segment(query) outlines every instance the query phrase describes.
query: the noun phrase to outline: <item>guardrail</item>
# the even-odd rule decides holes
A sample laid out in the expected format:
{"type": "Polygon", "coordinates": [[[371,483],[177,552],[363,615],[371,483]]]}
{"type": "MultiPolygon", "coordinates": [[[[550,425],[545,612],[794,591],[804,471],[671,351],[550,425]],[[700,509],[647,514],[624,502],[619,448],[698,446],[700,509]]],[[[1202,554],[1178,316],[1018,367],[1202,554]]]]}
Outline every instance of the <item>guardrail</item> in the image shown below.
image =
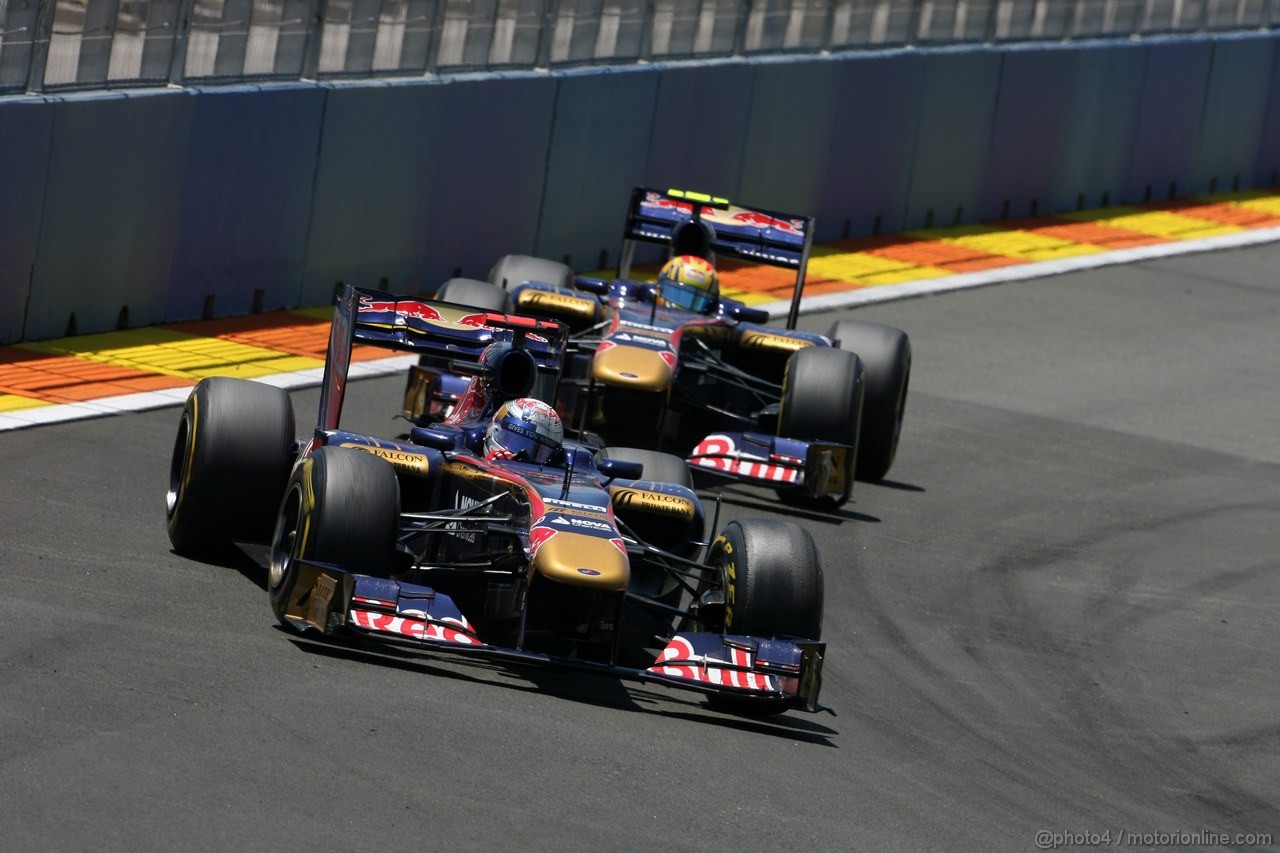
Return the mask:
{"type": "Polygon", "coordinates": [[[1053,41],[1158,34],[1271,28],[1280,23],[1280,0],[0,0],[0,93],[30,92],[154,85],[439,74],[462,71],[524,69],[691,58],[850,50],[895,46],[1035,40],[1053,41]]]}

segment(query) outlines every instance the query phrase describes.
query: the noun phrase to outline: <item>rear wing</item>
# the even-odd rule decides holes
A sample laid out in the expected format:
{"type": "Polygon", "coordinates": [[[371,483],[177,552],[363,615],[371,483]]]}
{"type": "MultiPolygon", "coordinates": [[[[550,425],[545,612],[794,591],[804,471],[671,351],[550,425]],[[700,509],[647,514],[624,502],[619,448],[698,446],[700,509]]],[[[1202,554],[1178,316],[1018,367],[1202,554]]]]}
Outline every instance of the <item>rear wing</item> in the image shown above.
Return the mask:
{"type": "Polygon", "coordinates": [[[541,371],[558,372],[563,365],[569,330],[560,323],[474,309],[458,305],[346,286],[340,290],[334,312],[323,377],[317,429],[329,431],[338,427],[353,345],[358,343],[465,362],[477,362],[484,349],[492,343],[508,341],[517,349],[527,351],[541,371]]]}
{"type": "Polygon", "coordinates": [[[815,218],[731,204],[727,199],[694,192],[634,187],[628,208],[618,274],[625,280],[629,275],[636,245],[642,242],[670,246],[673,254],[692,254],[707,258],[726,258],[786,268],[795,271],[796,278],[787,329],[795,329],[813,237],[815,218]]]}

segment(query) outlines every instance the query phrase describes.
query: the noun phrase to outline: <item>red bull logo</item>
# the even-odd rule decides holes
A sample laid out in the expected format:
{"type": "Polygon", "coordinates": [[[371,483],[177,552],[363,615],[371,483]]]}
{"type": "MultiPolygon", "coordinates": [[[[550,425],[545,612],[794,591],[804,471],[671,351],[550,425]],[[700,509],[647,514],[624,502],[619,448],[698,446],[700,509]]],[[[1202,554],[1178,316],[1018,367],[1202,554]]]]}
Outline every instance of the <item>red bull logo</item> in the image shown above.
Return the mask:
{"type": "Polygon", "coordinates": [[[799,220],[785,221],[754,211],[745,211],[734,214],[732,218],[734,222],[761,228],[769,228],[786,232],[792,234],[803,235],[803,222],[799,220]]]}
{"type": "MultiPolygon", "coordinates": [[[[368,296],[361,296],[358,311],[362,313],[394,313],[398,315],[422,320],[439,321],[443,320],[442,315],[433,307],[423,302],[408,300],[376,300],[368,296]]],[[[484,315],[469,315],[483,318],[484,315]]]]}

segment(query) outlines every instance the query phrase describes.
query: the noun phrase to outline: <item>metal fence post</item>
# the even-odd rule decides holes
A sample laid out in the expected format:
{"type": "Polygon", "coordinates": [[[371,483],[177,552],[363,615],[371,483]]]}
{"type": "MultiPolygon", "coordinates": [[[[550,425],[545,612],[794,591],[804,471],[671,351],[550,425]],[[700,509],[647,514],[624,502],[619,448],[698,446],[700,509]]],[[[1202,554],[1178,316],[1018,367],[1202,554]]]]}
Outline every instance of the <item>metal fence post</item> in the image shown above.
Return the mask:
{"type": "Polygon", "coordinates": [[[46,66],[56,7],[55,0],[40,0],[38,13],[32,28],[31,37],[32,43],[25,90],[32,92],[43,91],[46,66]]]}
{"type": "Polygon", "coordinates": [[[543,24],[540,31],[535,61],[535,68],[549,68],[551,63],[552,44],[559,14],[559,0],[546,0],[543,9],[543,24]]]}
{"type": "Polygon", "coordinates": [[[325,0],[314,0],[311,7],[306,34],[300,78],[315,80],[318,75],[319,58],[324,29],[324,23],[327,11],[325,0]]]}
{"type": "Polygon", "coordinates": [[[745,0],[740,9],[734,40],[733,55],[738,56],[744,56],[746,52],[747,33],[749,28],[749,22],[754,10],[755,0],[745,0]]]}
{"type": "Polygon", "coordinates": [[[175,26],[175,33],[173,50],[171,54],[167,78],[169,83],[175,85],[181,85],[185,77],[186,58],[194,9],[195,0],[181,0],[175,26]]]}

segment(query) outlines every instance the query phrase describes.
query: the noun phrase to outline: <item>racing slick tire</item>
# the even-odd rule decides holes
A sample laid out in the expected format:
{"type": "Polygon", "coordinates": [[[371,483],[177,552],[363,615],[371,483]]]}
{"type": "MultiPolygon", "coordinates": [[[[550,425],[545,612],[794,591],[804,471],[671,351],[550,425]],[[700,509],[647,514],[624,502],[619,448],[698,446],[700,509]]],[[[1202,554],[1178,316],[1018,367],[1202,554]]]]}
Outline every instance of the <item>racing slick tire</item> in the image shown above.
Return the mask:
{"type": "Polygon", "coordinates": [[[271,606],[278,620],[285,625],[297,627],[284,616],[290,604],[307,591],[297,589],[300,572],[295,560],[299,558],[337,565],[365,575],[389,577],[394,558],[399,518],[399,484],[393,467],[383,459],[361,450],[324,446],[300,461],[289,480],[272,539],[268,583],[271,606]]]}
{"type": "Polygon", "coordinates": [[[650,450],[626,447],[603,447],[597,453],[597,459],[615,459],[631,462],[638,462],[643,466],[642,479],[662,483],[670,483],[693,489],[693,479],[687,463],[679,457],[674,455],[650,450]]]}
{"type": "Polygon", "coordinates": [[[512,307],[510,297],[502,288],[488,282],[462,278],[452,278],[441,284],[433,298],[437,301],[446,302],[481,310],[507,314],[512,313],[512,307]]]}
{"type": "Polygon", "coordinates": [[[877,323],[843,319],[832,326],[828,336],[836,340],[840,349],[857,353],[865,367],[865,384],[862,423],[856,474],[858,480],[877,481],[885,478],[894,460],[901,432],[911,370],[911,349],[909,337],[901,329],[877,323]]]}
{"type": "Polygon", "coordinates": [[[854,479],[864,401],[865,372],[863,363],[857,354],[833,348],[811,347],[798,350],[789,358],[784,376],[778,423],[778,434],[789,438],[837,442],[853,447],[846,460],[845,487],[841,496],[816,499],[798,494],[795,490],[778,490],[779,498],[786,504],[808,507],[836,508],[847,502],[851,493],[854,479]]]}
{"type": "Polygon", "coordinates": [[[527,255],[506,255],[500,259],[490,272],[488,281],[509,292],[515,288],[527,282],[535,282],[550,285],[559,290],[569,290],[573,289],[574,275],[573,270],[565,264],[527,255]]]}
{"type": "Polygon", "coordinates": [[[292,404],[285,390],[256,382],[224,377],[202,379],[191,392],[183,408],[172,454],[166,500],[166,527],[175,552],[185,555],[211,554],[229,546],[233,540],[268,542],[295,453],[295,423],[292,404]]]}
{"type": "MultiPolygon", "coordinates": [[[[824,599],[824,581],[815,543],[806,530],[791,522],[768,519],[751,518],[730,522],[713,542],[707,562],[721,569],[725,603],[722,620],[704,628],[728,634],[761,637],[792,637],[811,640],[821,640],[824,599]]],[[[740,713],[779,713],[787,707],[782,703],[713,694],[708,699],[713,707],[740,713]]]]}

